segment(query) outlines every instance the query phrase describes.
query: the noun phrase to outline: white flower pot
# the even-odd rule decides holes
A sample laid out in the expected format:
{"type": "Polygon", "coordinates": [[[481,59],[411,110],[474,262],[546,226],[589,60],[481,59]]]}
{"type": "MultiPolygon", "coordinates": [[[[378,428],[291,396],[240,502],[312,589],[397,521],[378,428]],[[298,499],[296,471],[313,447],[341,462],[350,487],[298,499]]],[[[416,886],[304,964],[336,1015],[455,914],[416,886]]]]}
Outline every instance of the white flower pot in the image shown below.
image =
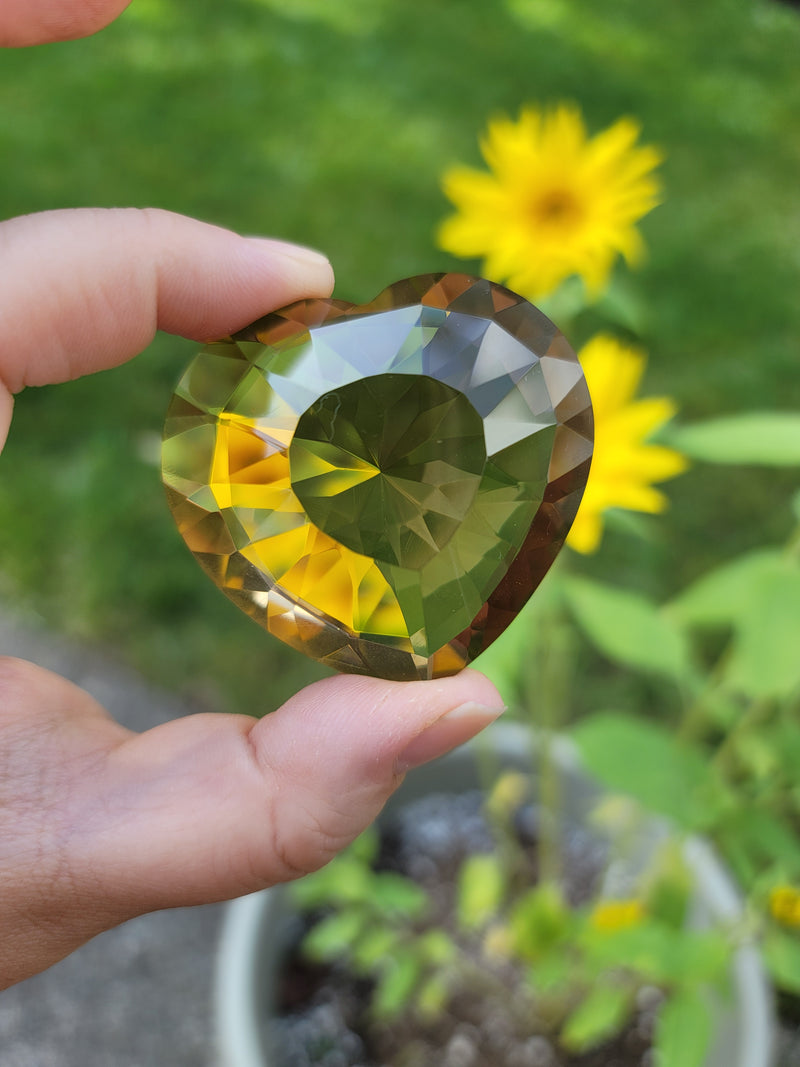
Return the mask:
{"type": "MultiPolygon", "coordinates": [[[[280,931],[286,916],[286,895],[281,886],[232,901],[228,906],[222,930],[216,975],[215,1008],[221,1067],[270,1067],[271,1058],[266,1033],[281,948],[280,931]]],[[[712,1046],[705,1067],[771,1067],[774,1050],[774,1024],[772,992],[755,945],[746,945],[736,950],[731,967],[732,998],[717,1005],[712,1046]]],[[[733,882],[707,843],[694,837],[685,846],[686,860],[695,877],[694,921],[702,924],[735,922],[742,915],[742,903],[733,882]]],[[[387,810],[433,792],[462,792],[480,786],[475,755],[478,741],[411,773],[387,806],[387,810]]],[[[586,816],[603,790],[587,778],[570,743],[558,738],[551,748],[560,774],[566,816],[576,820],[586,816]]],[[[531,773],[530,732],[515,724],[502,724],[492,727],[482,742],[490,745],[502,767],[531,773]]],[[[663,835],[663,822],[652,820],[652,839],[663,835]]]]}

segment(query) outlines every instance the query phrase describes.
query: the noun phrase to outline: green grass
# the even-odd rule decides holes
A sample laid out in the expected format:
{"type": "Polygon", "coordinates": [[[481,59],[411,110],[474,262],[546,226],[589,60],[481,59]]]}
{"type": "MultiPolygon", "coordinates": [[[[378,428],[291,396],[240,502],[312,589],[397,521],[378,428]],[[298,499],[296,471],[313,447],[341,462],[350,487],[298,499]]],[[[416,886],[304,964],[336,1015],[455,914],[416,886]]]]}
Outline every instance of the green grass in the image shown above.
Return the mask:
{"type": "MultiPolygon", "coordinates": [[[[437,0],[294,0],[137,0],[116,25],[86,41],[0,54],[0,216],[78,205],[159,205],[253,233],[271,233],[325,249],[338,271],[337,296],[361,300],[398,277],[463,265],[435,250],[431,233],[448,208],[439,192],[438,175],[453,160],[478,161],[476,138],[489,115],[531,101],[575,99],[595,130],[627,112],[641,118],[645,139],[664,148],[666,201],[642,226],[652,253],[644,269],[623,281],[644,310],[643,339],[651,353],[647,391],[674,394],[687,418],[753,408],[798,406],[800,97],[800,18],[794,9],[771,2],[595,0],[590,6],[565,0],[437,0]]],[[[211,706],[251,711],[271,708],[319,670],[261,633],[206,581],[179,540],[165,506],[151,453],[175,379],[194,347],[160,337],[149,351],[125,367],[77,383],[22,393],[0,472],[0,571],[4,590],[60,630],[107,644],[159,681],[192,691],[211,706]]],[[[671,485],[672,512],[654,523],[655,540],[638,546],[615,534],[588,566],[597,573],[659,593],[747,545],[782,538],[791,523],[785,501],[799,479],[762,472],[697,470],[671,485]]],[[[579,344],[596,324],[588,314],[576,325],[579,344]]]]}

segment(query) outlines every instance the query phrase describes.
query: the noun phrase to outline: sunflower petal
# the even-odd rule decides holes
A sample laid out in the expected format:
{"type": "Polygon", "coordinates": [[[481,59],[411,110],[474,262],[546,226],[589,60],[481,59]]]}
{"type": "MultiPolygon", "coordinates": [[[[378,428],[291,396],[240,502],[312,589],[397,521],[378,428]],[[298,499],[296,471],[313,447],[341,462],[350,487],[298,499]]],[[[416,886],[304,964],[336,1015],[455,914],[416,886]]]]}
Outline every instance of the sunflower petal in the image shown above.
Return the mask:
{"type": "Polygon", "coordinates": [[[668,506],[667,497],[652,485],[684,472],[688,466],[687,458],[673,449],[648,442],[648,438],[675,414],[676,404],[668,397],[636,398],[645,365],[645,353],[621,343],[611,336],[601,334],[589,341],[579,353],[593,403],[596,435],[594,456],[586,489],[576,521],[567,543],[580,552],[595,552],[602,535],[602,516],[610,507],[658,514],[668,506]]]}

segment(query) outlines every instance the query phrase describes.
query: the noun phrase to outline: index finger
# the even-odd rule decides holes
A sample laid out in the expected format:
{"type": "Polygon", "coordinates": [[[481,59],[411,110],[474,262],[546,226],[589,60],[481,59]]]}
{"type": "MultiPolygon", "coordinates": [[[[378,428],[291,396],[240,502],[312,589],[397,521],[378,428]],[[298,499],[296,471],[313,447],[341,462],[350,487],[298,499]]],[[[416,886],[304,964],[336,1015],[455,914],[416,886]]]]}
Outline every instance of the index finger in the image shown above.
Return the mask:
{"type": "Polygon", "coordinates": [[[329,295],[334,275],[325,256],[285,242],[245,237],[186,217],[154,209],[83,209],[26,216],[0,224],[0,443],[4,440],[10,418],[12,394],[25,386],[59,382],[120,364],[146,347],[159,329],[204,341],[229,334],[275,308],[302,298],[329,295]]]}
{"type": "Polygon", "coordinates": [[[25,46],[79,38],[93,34],[113,21],[128,5],[131,0],[2,0],[0,7],[0,46],[9,47],[25,46]]]}

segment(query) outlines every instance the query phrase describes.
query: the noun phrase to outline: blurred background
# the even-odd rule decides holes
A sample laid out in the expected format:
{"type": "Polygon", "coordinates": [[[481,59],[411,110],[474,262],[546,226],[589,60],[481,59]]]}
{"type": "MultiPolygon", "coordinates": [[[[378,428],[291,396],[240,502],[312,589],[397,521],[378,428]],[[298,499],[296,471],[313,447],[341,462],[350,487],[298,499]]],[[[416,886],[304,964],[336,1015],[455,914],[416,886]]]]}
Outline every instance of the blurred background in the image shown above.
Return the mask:
{"type": "MultiPolygon", "coordinates": [[[[498,110],[516,115],[521,104],[576,101],[593,132],[628,114],[641,120],[643,141],[662,148],[665,201],[640,226],[651,253],[642,270],[620,278],[616,291],[650,356],[646,392],[673,395],[685,420],[752,409],[797,408],[800,323],[800,8],[774,0],[677,0],[642,6],[637,0],[597,0],[589,6],[564,0],[293,0],[137,0],[115,24],[92,39],[0,54],[0,217],[67,206],[161,206],[253,234],[272,234],[325,250],[337,270],[337,297],[363,302],[397,278],[442,269],[480,269],[436,251],[433,233],[450,209],[440,190],[440,174],[453,162],[479,163],[478,135],[498,110]]],[[[74,639],[102,645],[154,682],[180,692],[201,707],[262,713],[321,671],[259,630],[206,580],[176,532],[159,484],[158,451],[163,416],[177,377],[197,346],[164,336],[129,365],[72,384],[23,392],[0,468],[0,594],[4,605],[74,639]]],[[[667,516],[644,520],[653,536],[634,540],[611,524],[600,556],[580,561],[589,573],[662,598],[713,564],[752,545],[784,541],[793,522],[786,501],[796,487],[796,473],[699,466],[665,488],[673,504],[667,516]]],[[[577,348],[597,327],[586,311],[570,339],[577,348]]],[[[587,660],[583,669],[603,687],[607,668],[587,660]]]]}
{"type": "MultiPolygon", "coordinates": [[[[800,409],[800,73],[800,6],[773,0],[593,0],[291,0],[135,0],[121,19],[92,39],[0,54],[0,217],[73,206],[160,206],[253,234],[272,234],[323,249],[336,266],[338,297],[361,302],[398,278],[442,269],[481,270],[436,250],[435,228],[451,210],[440,189],[440,174],[454,163],[480,164],[478,137],[494,114],[566,100],[579,104],[592,134],[628,114],[642,122],[642,141],[662,148],[664,203],[640,223],[650,257],[636,273],[620,270],[611,290],[618,316],[650,355],[644,394],[673,396],[682,422],[747,411],[800,409]]],[[[176,531],[159,481],[159,444],[166,405],[195,344],[162,336],[129,365],[72,384],[23,392],[0,464],[0,651],[28,655],[85,685],[127,724],[139,728],[192,708],[263,713],[323,672],[258,629],[206,580],[176,531]],[[41,644],[36,630],[60,634],[67,644],[41,644]],[[105,674],[109,659],[128,665],[121,673],[105,674]],[[152,684],[176,694],[169,703],[152,684]]],[[[144,918],[98,939],[56,968],[5,994],[0,1012],[4,1062],[19,1067],[97,1063],[212,1063],[208,1004],[219,913],[214,910],[144,918]]],[[[784,543],[793,525],[789,500],[797,491],[797,471],[697,465],[664,487],[672,506],[663,517],[609,516],[601,553],[571,561],[587,575],[664,600],[701,573],[753,546],[784,543]]],[[[649,714],[668,688],[609,665],[586,644],[579,648],[571,716],[608,705],[619,688],[643,687],[649,714]]],[[[604,323],[590,308],[573,323],[569,339],[577,349],[604,323]]]]}

